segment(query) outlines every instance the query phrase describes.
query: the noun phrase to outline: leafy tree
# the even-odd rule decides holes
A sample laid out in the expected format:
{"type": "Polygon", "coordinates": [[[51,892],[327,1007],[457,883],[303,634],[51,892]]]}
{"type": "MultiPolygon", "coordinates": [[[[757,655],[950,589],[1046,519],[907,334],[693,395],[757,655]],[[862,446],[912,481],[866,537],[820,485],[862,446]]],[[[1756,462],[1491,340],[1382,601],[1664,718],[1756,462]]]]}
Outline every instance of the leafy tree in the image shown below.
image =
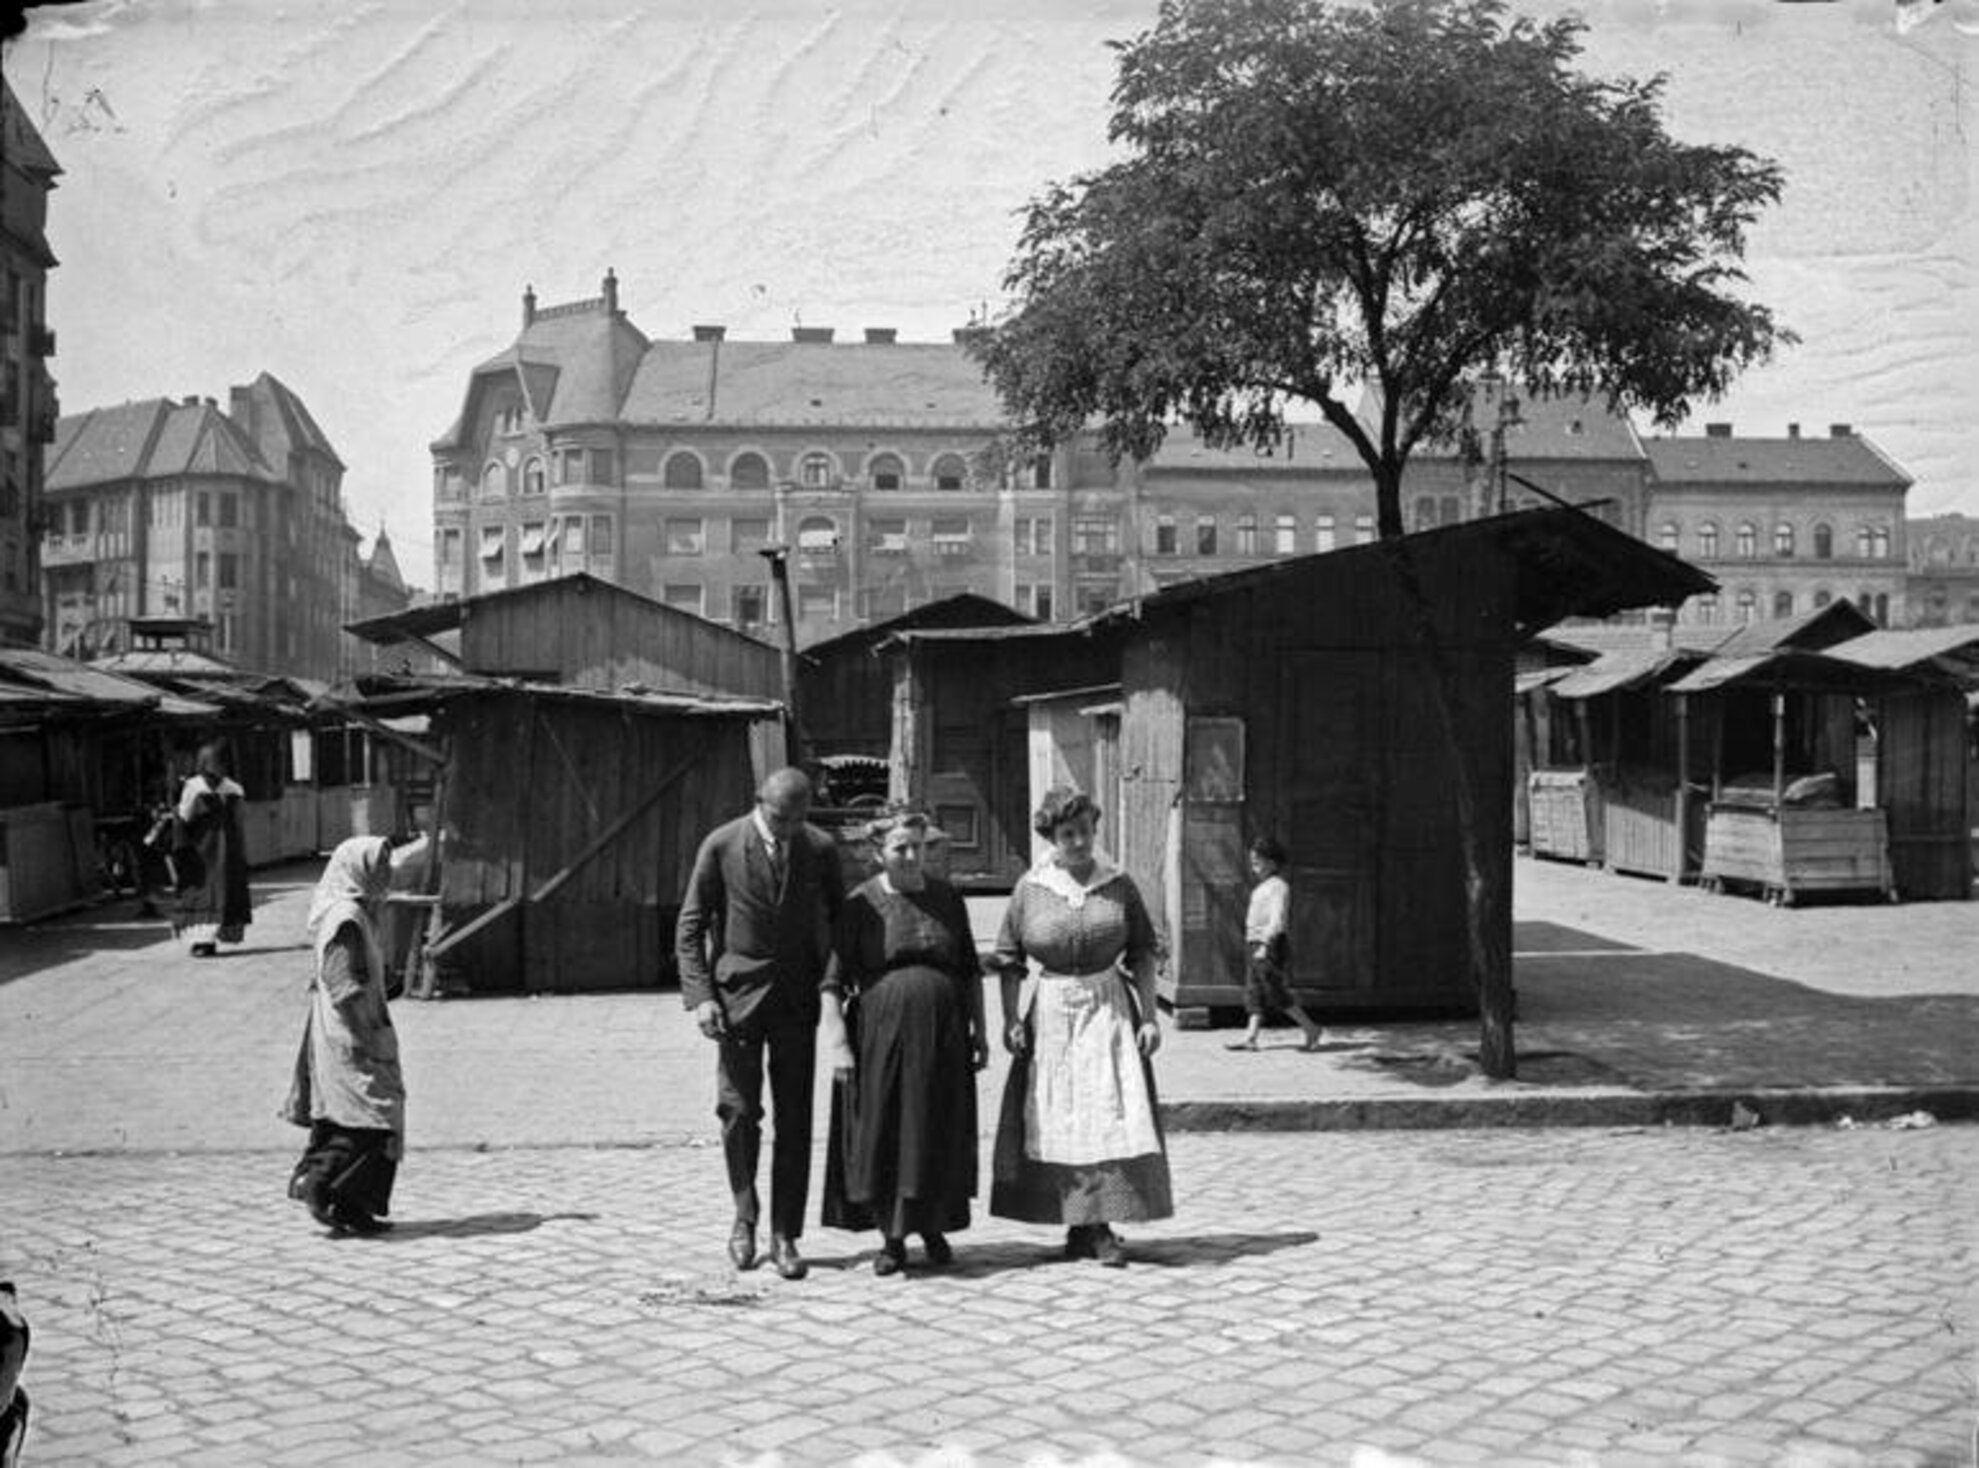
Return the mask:
{"type": "Polygon", "coordinates": [[[1109,134],[1119,161],[1045,190],[1031,202],[1005,282],[1012,308],[973,345],[1025,443],[1054,443],[1094,425],[1109,454],[1143,459],[1179,421],[1217,447],[1276,445],[1294,404],[1311,405],[1354,444],[1374,479],[1379,533],[1395,557],[1441,692],[1444,724],[1456,758],[1471,914],[1472,968],[1484,1014],[1483,1059],[1489,1074],[1513,1075],[1509,956],[1489,931],[1490,881],[1454,701],[1455,681],[1430,635],[1429,611],[1402,537],[1401,479],[1417,446],[1455,436],[1479,383],[1500,374],[1536,393],[1593,394],[1669,425],[1791,337],[1766,308],[1738,296],[1747,228],[1783,187],[1779,168],[1741,149],[1676,142],[1660,120],[1662,80],[1594,79],[1575,70],[1584,24],[1512,17],[1501,0],[1164,0],[1152,29],[1116,47],[1118,64],[1109,134]]]}

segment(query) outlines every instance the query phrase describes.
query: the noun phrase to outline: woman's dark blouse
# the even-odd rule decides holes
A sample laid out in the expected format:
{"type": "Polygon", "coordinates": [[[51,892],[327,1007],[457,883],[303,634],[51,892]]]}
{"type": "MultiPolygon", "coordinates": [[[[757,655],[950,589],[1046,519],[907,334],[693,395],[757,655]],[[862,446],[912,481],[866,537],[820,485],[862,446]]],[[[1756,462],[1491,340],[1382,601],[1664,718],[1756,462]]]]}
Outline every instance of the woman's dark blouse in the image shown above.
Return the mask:
{"type": "Polygon", "coordinates": [[[890,891],[876,875],[851,892],[841,913],[833,954],[822,986],[834,992],[873,986],[889,971],[912,966],[932,966],[964,979],[977,976],[980,968],[962,895],[946,883],[930,877],[919,892],[890,891]]]}

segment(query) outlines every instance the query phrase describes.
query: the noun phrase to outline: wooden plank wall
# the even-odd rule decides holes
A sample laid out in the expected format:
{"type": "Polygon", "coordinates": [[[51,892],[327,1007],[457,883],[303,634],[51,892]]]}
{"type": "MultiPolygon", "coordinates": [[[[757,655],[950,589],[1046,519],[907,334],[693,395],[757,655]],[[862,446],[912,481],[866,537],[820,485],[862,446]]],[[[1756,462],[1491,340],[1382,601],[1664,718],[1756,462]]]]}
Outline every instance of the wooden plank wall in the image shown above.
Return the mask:
{"type": "Polygon", "coordinates": [[[1967,900],[1972,896],[1971,815],[1967,802],[1965,709],[1962,695],[1956,689],[1932,689],[1883,699],[1880,706],[1877,783],[1879,803],[1888,814],[1890,855],[1897,892],[1906,900],[1967,900]]]}
{"type": "MultiPolygon", "coordinates": [[[[1244,889],[1205,894],[1210,925],[1193,945],[1180,930],[1169,815],[1180,789],[1184,716],[1236,716],[1246,721],[1246,792],[1242,839],[1273,832],[1297,849],[1301,832],[1289,827],[1302,735],[1280,718],[1280,669],[1288,653],[1320,651],[1360,654],[1378,665],[1379,737],[1359,753],[1378,815],[1374,971],[1353,983],[1359,1004],[1462,1006],[1469,1003],[1462,873],[1452,767],[1432,698],[1431,666],[1405,613],[1395,572],[1384,557],[1357,557],[1254,583],[1216,597],[1150,609],[1123,662],[1124,859],[1168,927],[1181,982],[1240,991],[1244,889]]],[[[1418,549],[1420,572],[1436,609],[1435,628],[1460,679],[1456,719],[1471,741],[1478,817],[1484,826],[1499,900],[1493,916],[1509,944],[1513,748],[1512,669],[1513,566],[1508,557],[1468,547],[1462,557],[1418,549]]]]}
{"type": "Polygon", "coordinates": [[[603,585],[557,582],[534,589],[527,595],[492,602],[476,609],[463,626],[462,653],[471,672],[550,677],[572,686],[611,690],[633,683],[679,691],[781,698],[780,656],[775,649],[708,621],[603,585]]]}
{"type": "Polygon", "coordinates": [[[442,914],[450,928],[504,899],[532,892],[562,870],[599,832],[633,808],[683,759],[695,758],[695,767],[610,846],[579,868],[550,899],[498,921],[450,954],[449,976],[472,992],[566,992],[655,987],[670,974],[671,923],[700,841],[715,826],[747,809],[756,781],[747,721],[729,718],[650,715],[493,693],[449,705],[444,727],[453,758],[446,791],[447,858],[442,869],[442,914]]]}

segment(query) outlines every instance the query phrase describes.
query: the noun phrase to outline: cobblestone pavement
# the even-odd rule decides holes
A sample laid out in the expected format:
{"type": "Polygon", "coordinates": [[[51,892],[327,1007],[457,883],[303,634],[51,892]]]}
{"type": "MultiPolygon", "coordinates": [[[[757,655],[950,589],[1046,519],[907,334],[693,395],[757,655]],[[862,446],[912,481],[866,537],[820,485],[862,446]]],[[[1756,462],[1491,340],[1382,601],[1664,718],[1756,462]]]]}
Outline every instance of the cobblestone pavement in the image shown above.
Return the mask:
{"type": "Polygon", "coordinates": [[[1979,1217],[1979,1127],[1922,1130],[1528,1131],[1186,1136],[1174,1140],[1179,1217],[1127,1231],[1138,1258],[1124,1273],[1050,1259],[1051,1233],[980,1218],[950,1272],[873,1278],[870,1237],[815,1232],[805,1241],[818,1266],[804,1283],[726,1271],[720,1155],[711,1147],[413,1151],[400,1180],[398,1233],[379,1241],[326,1237],[281,1196],[286,1160],[268,1153],[3,1158],[0,1275],[17,1280],[36,1333],[28,1377],[39,1407],[29,1464],[620,1461],[807,1463],[1131,1462],[1967,1463],[1975,1421],[1973,1220],[1979,1217]]]}

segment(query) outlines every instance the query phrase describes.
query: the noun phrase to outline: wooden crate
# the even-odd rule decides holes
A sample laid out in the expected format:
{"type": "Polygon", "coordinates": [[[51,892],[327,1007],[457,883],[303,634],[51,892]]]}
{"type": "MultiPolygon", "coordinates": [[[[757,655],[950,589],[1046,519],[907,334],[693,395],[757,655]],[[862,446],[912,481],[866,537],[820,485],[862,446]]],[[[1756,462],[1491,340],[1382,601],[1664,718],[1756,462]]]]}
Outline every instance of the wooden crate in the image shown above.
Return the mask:
{"type": "Polygon", "coordinates": [[[1765,897],[1790,906],[1800,892],[1870,890],[1894,896],[1888,854],[1887,827],[1883,810],[1802,809],[1790,807],[1771,810],[1713,804],[1707,823],[1703,881],[1714,889],[1728,882],[1757,886],[1765,897]]]}
{"type": "Polygon", "coordinates": [[[1586,770],[1545,770],[1533,772],[1529,778],[1531,848],[1532,854],[1594,863],[1602,860],[1604,845],[1600,805],[1594,780],[1586,770]]]}

